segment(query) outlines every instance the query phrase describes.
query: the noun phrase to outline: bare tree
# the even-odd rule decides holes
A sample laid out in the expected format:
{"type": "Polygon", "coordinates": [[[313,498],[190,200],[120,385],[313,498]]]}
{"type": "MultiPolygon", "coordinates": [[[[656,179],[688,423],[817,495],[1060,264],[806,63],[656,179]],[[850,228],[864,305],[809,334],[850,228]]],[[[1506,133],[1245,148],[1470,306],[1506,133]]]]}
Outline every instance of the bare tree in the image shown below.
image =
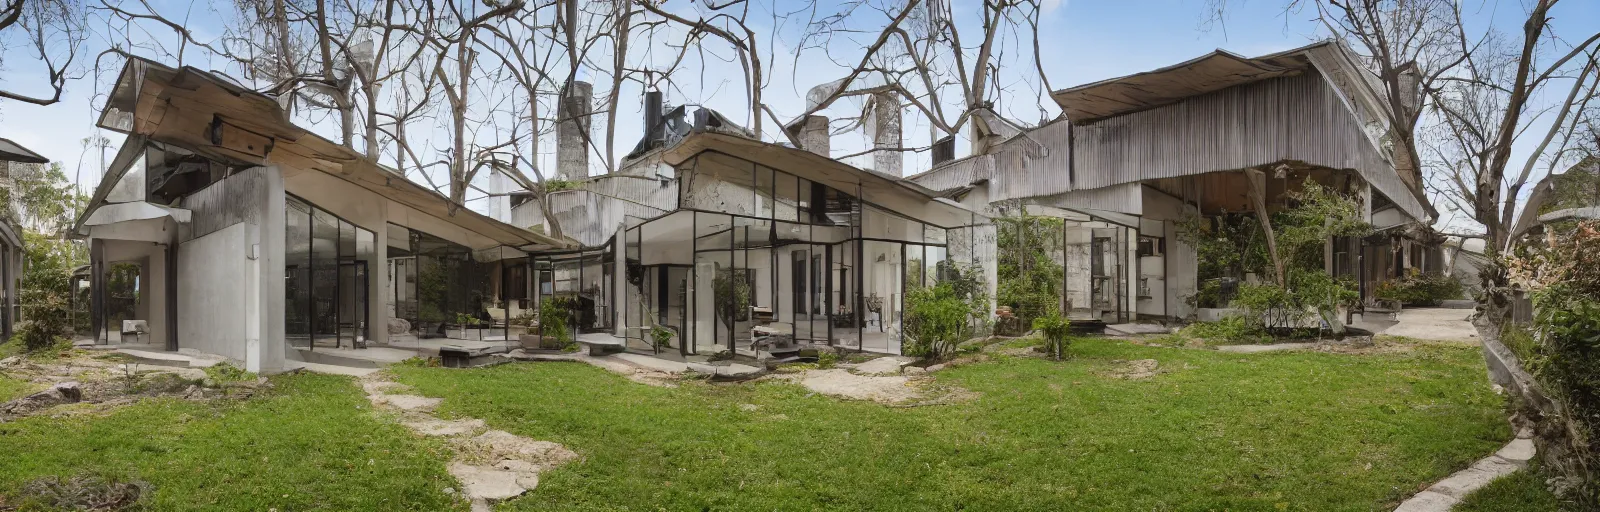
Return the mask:
{"type": "Polygon", "coordinates": [[[87,36],[82,5],[75,0],[6,0],[0,6],[0,63],[9,64],[5,48],[26,47],[28,57],[39,62],[44,67],[45,83],[49,90],[47,94],[35,94],[0,88],[0,98],[39,105],[50,105],[60,101],[68,81],[73,78],[74,63],[87,36]]]}

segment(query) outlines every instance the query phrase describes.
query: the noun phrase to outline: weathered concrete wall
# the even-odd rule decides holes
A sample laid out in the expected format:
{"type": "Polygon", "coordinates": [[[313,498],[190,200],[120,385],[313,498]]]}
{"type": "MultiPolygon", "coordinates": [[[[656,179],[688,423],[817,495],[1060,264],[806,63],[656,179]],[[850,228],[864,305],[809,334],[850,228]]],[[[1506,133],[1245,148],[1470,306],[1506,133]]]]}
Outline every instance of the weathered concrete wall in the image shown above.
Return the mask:
{"type": "Polygon", "coordinates": [[[246,345],[247,285],[245,277],[247,273],[247,225],[237,224],[182,244],[179,253],[179,335],[181,346],[242,361],[247,361],[246,345]]]}
{"type": "Polygon", "coordinates": [[[256,208],[254,212],[230,211],[231,217],[252,220],[238,222],[184,242],[178,247],[178,330],[180,347],[221,355],[242,361],[248,371],[270,373],[282,371],[285,363],[283,282],[284,268],[284,194],[281,175],[276,167],[250,169],[226,179],[241,181],[230,185],[250,183],[251,199],[230,205],[218,204],[222,208],[256,208]]]}

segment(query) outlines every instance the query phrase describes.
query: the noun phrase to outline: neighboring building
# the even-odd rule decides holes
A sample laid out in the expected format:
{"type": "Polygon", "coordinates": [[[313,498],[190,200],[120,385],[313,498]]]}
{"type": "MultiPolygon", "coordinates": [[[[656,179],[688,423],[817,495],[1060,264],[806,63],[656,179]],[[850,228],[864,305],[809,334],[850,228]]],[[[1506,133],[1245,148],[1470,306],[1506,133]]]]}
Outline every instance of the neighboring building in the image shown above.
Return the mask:
{"type": "Polygon", "coordinates": [[[1177,239],[1175,223],[1191,215],[1211,216],[1256,211],[1256,197],[1270,212],[1287,206],[1287,194],[1310,180],[1363,199],[1363,210],[1379,233],[1361,240],[1329,240],[1326,261],[1327,271],[1356,279],[1369,300],[1378,282],[1413,268],[1437,268],[1442,263],[1415,232],[1435,215],[1411,178],[1397,171],[1391,159],[1386,110],[1377,81],[1342,45],[1326,42],[1253,59],[1220,51],[1169,67],[1052,92],[1052,98],[1063,108],[1064,118],[1010,137],[981,154],[941,163],[908,179],[957,198],[970,208],[999,213],[1022,206],[1030,213],[1065,219],[1063,257],[1066,273],[1064,305],[1072,318],[1126,321],[1141,317],[1185,319],[1197,313],[1185,301],[1196,293],[1199,282],[1195,250],[1177,239]]]}
{"type": "MultiPolygon", "coordinates": [[[[13,216],[19,214],[12,205],[7,205],[6,214],[0,217],[0,339],[9,340],[14,332],[15,325],[21,318],[21,310],[17,295],[20,288],[21,277],[26,257],[21,228],[16,225],[13,216]]],[[[13,173],[23,167],[48,165],[48,159],[8,139],[0,138],[0,187],[11,188],[13,173]]]]}
{"type": "Polygon", "coordinates": [[[567,242],[505,224],[461,207],[348,149],[291,124],[274,97],[247,90],[209,72],[189,67],[179,69],[131,56],[110,93],[99,126],[128,135],[73,231],[89,241],[94,340],[114,344],[128,328],[107,322],[107,270],[117,263],[137,264],[138,299],[134,317],[145,324],[134,337],[158,350],[190,349],[241,360],[249,371],[276,372],[325,352],[436,336],[459,315],[503,319],[527,307],[525,270],[529,252],[567,247],[567,242]]]}

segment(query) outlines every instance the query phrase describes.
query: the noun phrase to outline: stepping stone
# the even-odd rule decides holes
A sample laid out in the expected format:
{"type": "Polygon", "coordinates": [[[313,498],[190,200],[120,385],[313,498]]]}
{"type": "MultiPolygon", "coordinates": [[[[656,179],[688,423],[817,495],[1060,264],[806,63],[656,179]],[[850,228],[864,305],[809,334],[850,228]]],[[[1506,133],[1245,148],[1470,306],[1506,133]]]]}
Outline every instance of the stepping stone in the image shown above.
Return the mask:
{"type": "Polygon", "coordinates": [[[421,435],[428,436],[453,436],[473,433],[486,427],[485,421],[479,419],[445,420],[428,417],[429,418],[410,421],[405,421],[404,425],[421,435]]]}
{"type": "Polygon", "coordinates": [[[414,395],[377,395],[370,398],[374,404],[392,406],[402,410],[424,412],[432,411],[435,407],[443,401],[439,398],[433,398],[414,395]]]}
{"type": "Polygon", "coordinates": [[[386,394],[393,391],[407,391],[411,389],[409,386],[391,381],[371,381],[362,383],[364,391],[370,395],[377,394],[386,394]]]}
{"type": "Polygon", "coordinates": [[[542,468],[553,467],[578,458],[577,454],[557,443],[545,441],[538,441],[499,430],[491,430],[475,438],[474,441],[491,454],[491,458],[520,460],[534,464],[542,468]]]}
{"type": "Polygon", "coordinates": [[[882,357],[859,364],[854,368],[857,373],[872,375],[881,374],[898,374],[901,372],[902,362],[890,357],[882,357]]]}
{"type": "Polygon", "coordinates": [[[448,466],[448,472],[462,483],[464,493],[469,499],[495,501],[515,498],[528,490],[519,483],[520,475],[515,472],[501,470],[489,467],[453,463],[448,466]]]}

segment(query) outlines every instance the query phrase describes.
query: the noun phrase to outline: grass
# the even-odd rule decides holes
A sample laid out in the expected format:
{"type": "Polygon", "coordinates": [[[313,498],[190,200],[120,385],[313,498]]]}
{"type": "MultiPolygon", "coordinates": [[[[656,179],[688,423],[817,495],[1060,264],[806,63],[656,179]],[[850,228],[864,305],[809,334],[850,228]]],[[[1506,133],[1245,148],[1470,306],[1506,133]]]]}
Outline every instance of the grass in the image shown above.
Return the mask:
{"type": "Polygon", "coordinates": [[[27,382],[0,375],[0,403],[6,402],[26,395],[33,391],[33,386],[27,382]]]}
{"type": "Polygon", "coordinates": [[[691,383],[672,389],[644,386],[587,365],[546,363],[506,365],[469,371],[408,367],[393,370],[423,394],[445,398],[441,414],[481,417],[497,428],[568,446],[586,458],[543,475],[538,491],[506,504],[516,510],[576,509],[987,510],[1386,510],[1428,484],[1493,451],[1510,437],[1501,400],[1488,390],[1476,348],[1423,345],[1404,353],[1360,356],[1314,353],[1234,354],[1137,346],[1103,339],[1079,339],[1066,362],[1004,357],[935,373],[938,382],[980,392],[979,399],[956,405],[904,409],[828,398],[785,383],[729,384],[691,383]],[[1156,358],[1166,372],[1147,380],[1123,381],[1101,375],[1118,360],[1156,358]]]}
{"type": "Polygon", "coordinates": [[[274,389],[249,401],[200,403],[173,399],[148,400],[104,414],[86,414],[56,418],[36,416],[0,426],[0,494],[13,495],[28,481],[50,475],[67,476],[90,474],[118,482],[143,481],[152,484],[155,493],[143,502],[148,510],[442,510],[465,508],[442,490],[457,485],[444,470],[449,451],[440,444],[412,436],[401,426],[373,415],[358,387],[349,378],[314,375],[287,375],[273,378],[274,389]]]}
{"type": "Polygon", "coordinates": [[[1545,481],[1547,477],[1535,464],[1527,469],[1497,480],[1465,497],[1453,510],[1460,512],[1551,512],[1569,509],[1565,504],[1546,488],[1545,481]]]}

